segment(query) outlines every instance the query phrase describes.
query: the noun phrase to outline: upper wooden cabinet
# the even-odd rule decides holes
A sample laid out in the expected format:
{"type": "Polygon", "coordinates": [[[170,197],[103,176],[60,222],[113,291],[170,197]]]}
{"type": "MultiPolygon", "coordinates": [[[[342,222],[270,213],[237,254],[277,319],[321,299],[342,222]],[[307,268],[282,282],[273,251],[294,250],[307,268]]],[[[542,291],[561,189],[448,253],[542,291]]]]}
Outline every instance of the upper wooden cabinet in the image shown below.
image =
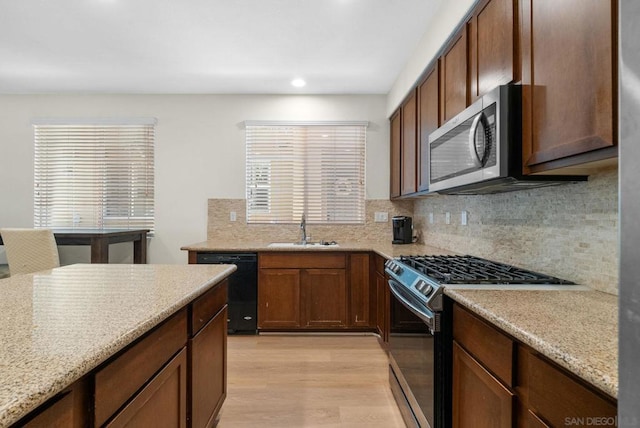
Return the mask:
{"type": "Polygon", "coordinates": [[[401,161],[401,121],[400,123],[401,115],[399,108],[390,119],[390,197],[392,198],[399,197],[401,193],[400,181],[401,167],[400,169],[401,161]]]}
{"type": "Polygon", "coordinates": [[[510,83],[519,80],[518,65],[519,58],[516,54],[515,47],[517,47],[517,25],[515,0],[484,0],[476,8],[468,24],[469,38],[470,103],[498,86],[510,83]]]}
{"type": "Polygon", "coordinates": [[[418,175],[418,191],[423,191],[428,190],[429,184],[429,134],[437,129],[441,123],[439,96],[439,79],[440,73],[438,61],[418,88],[418,129],[419,133],[418,152],[419,152],[417,169],[418,175]]]}
{"type": "Polygon", "coordinates": [[[414,89],[401,107],[401,195],[408,195],[417,191],[416,180],[417,131],[417,97],[416,92],[414,89]]]}
{"type": "Polygon", "coordinates": [[[521,2],[521,33],[523,104],[523,161],[525,173],[538,172],[616,156],[615,143],[615,125],[617,118],[615,85],[617,73],[616,60],[616,2],[601,0],[528,0],[521,2]],[[604,148],[609,150],[593,152],[604,148]]]}
{"type": "Polygon", "coordinates": [[[468,106],[469,97],[467,52],[467,30],[465,25],[459,33],[453,38],[445,52],[440,58],[441,68],[442,73],[440,81],[441,85],[440,96],[442,119],[444,123],[463,110],[468,106]]]}

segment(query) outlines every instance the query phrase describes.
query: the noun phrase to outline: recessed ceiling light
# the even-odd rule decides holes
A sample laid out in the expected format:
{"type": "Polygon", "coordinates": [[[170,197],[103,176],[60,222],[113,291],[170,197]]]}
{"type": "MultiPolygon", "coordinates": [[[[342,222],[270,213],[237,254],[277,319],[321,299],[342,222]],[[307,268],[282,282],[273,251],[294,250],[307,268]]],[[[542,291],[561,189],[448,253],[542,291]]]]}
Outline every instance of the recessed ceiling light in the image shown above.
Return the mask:
{"type": "Polygon", "coordinates": [[[307,84],[306,83],[304,80],[300,78],[297,78],[293,80],[292,79],[291,84],[295,87],[303,87],[307,84]]]}

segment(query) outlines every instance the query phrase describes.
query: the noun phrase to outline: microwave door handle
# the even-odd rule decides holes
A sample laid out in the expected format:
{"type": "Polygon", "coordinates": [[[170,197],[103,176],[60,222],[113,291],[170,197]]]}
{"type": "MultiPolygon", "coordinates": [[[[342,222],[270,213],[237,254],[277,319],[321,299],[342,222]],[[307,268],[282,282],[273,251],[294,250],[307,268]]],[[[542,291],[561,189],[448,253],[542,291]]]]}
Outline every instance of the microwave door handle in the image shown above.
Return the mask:
{"type": "Polygon", "coordinates": [[[483,164],[484,160],[485,159],[481,159],[477,151],[476,145],[475,141],[478,130],[478,128],[482,122],[482,118],[485,113],[481,113],[477,114],[472,123],[469,134],[469,147],[470,155],[471,159],[476,167],[481,168],[483,164]]]}

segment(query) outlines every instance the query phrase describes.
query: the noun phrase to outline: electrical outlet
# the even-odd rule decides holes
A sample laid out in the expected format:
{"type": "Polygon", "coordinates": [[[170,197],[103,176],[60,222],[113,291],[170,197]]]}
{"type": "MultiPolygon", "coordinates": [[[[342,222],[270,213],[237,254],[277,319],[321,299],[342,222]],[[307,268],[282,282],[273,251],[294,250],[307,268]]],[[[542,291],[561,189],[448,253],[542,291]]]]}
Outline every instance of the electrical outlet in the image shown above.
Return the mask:
{"type": "Polygon", "coordinates": [[[237,221],[237,213],[235,211],[231,211],[230,214],[230,221],[233,222],[237,221]]]}
{"type": "Polygon", "coordinates": [[[430,212],[428,216],[429,218],[429,223],[432,224],[434,223],[434,216],[433,212],[430,212]]]}
{"type": "Polygon", "coordinates": [[[374,221],[377,222],[388,222],[388,213],[386,212],[375,212],[375,216],[374,221]]]}
{"type": "Polygon", "coordinates": [[[451,216],[450,212],[446,212],[445,215],[445,222],[446,224],[450,224],[451,222],[451,216]]]}
{"type": "Polygon", "coordinates": [[[462,212],[461,210],[461,225],[466,226],[468,222],[468,215],[467,211],[463,210],[462,212]]]}

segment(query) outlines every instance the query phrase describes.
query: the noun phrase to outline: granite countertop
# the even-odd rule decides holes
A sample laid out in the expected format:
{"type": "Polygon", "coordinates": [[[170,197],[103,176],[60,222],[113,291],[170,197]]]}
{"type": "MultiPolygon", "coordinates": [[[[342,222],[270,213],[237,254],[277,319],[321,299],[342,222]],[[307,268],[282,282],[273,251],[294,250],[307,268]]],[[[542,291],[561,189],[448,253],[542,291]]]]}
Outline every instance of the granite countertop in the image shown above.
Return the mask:
{"type": "Polygon", "coordinates": [[[183,307],[237,269],[232,265],[174,265],[78,264],[34,274],[16,276],[0,280],[0,312],[2,319],[0,329],[0,427],[10,425],[83,376],[130,343],[183,307]]]}
{"type": "MultiPolygon", "coordinates": [[[[553,361],[615,398],[618,393],[618,303],[616,296],[592,290],[537,291],[525,290],[454,290],[448,289],[444,292],[458,302],[553,361]]],[[[357,243],[339,242],[339,247],[269,247],[267,242],[247,242],[237,243],[214,241],[206,241],[182,247],[182,250],[203,251],[373,251],[387,258],[393,258],[402,255],[433,254],[454,254],[450,251],[422,244],[394,245],[390,243],[372,242],[357,243]]]]}

